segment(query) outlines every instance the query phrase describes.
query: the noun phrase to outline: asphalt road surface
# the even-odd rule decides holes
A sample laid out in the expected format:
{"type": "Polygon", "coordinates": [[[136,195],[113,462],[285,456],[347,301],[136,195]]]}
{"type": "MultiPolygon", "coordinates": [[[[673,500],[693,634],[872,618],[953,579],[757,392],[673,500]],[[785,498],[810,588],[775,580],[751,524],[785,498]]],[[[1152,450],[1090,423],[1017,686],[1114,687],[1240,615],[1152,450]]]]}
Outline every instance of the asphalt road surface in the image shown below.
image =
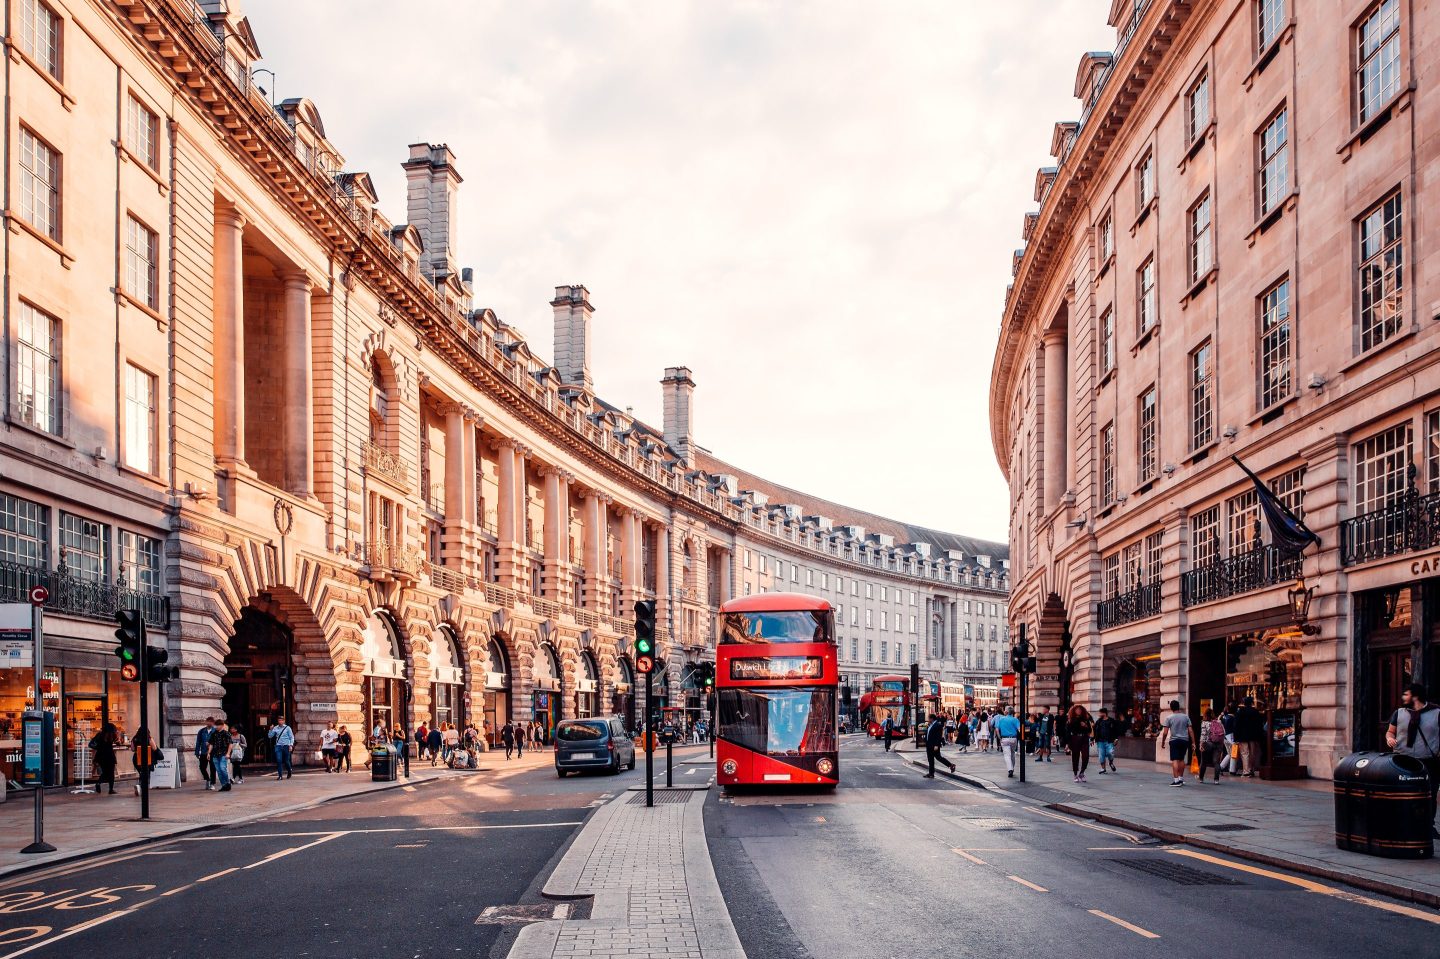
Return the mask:
{"type": "Polygon", "coordinates": [[[749,959],[911,959],[969,957],[1206,957],[1239,953],[1273,959],[1366,955],[1440,955],[1440,913],[1221,856],[1171,845],[939,779],[930,781],[862,735],[841,741],[841,786],[833,793],[712,793],[706,809],[706,828],[715,871],[749,959]]]}
{"type": "MultiPolygon", "coordinates": [[[[505,769],[503,759],[492,753],[483,761],[490,771],[325,804],[313,809],[14,877],[0,883],[0,957],[136,959],[251,957],[408,957],[505,955],[522,918],[550,917],[555,906],[537,896],[550,867],[593,807],[643,777],[643,759],[636,772],[557,778],[550,766],[505,769]],[[513,915],[515,904],[529,904],[528,916],[513,915]]],[[[261,781],[238,788],[264,788],[261,781]]]]}

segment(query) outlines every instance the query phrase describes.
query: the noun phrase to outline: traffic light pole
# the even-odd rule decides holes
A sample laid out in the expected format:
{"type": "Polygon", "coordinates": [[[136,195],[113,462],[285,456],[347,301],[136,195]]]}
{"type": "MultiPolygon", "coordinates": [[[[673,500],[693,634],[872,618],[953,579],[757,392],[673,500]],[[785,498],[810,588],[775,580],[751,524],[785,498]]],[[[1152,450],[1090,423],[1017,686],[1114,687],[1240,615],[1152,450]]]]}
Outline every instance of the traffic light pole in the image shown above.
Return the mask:
{"type": "Polygon", "coordinates": [[[153,735],[148,735],[148,692],[150,684],[149,679],[146,625],[143,616],[139,616],[139,654],[138,658],[139,676],[140,729],[147,730],[146,745],[148,756],[139,764],[140,790],[140,819],[146,822],[149,818],[150,771],[155,753],[155,739],[153,735]]]}
{"type": "Polygon", "coordinates": [[[1020,655],[1018,685],[1020,732],[1019,751],[1019,781],[1023,784],[1026,780],[1026,719],[1028,708],[1027,696],[1028,688],[1027,678],[1028,674],[1026,658],[1028,654],[1028,644],[1026,638],[1026,623],[1021,623],[1019,627],[1019,645],[1020,655]]]}
{"type": "Polygon", "coordinates": [[[653,764],[654,726],[652,708],[653,684],[653,673],[644,673],[645,681],[645,710],[644,737],[646,780],[646,803],[647,809],[653,807],[653,764]]]}
{"type": "MultiPolygon", "coordinates": [[[[32,630],[35,710],[43,715],[43,620],[43,600],[36,602],[32,593],[32,630]]],[[[34,810],[33,842],[21,850],[22,855],[55,852],[57,848],[44,840],[44,793],[45,789],[44,772],[46,765],[42,755],[40,765],[40,781],[32,787],[34,810]]],[[[43,742],[40,749],[54,751],[54,742],[43,742]]],[[[41,731],[45,728],[42,720],[41,731]]]]}

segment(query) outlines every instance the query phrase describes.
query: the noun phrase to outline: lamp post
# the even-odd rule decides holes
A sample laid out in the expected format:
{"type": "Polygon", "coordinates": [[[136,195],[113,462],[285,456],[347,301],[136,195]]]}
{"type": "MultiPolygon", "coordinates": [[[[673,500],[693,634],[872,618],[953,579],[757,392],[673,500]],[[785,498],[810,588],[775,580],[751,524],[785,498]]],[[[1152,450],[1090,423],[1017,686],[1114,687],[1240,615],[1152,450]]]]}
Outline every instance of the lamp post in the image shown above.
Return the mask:
{"type": "MultiPolygon", "coordinates": [[[[270,75],[272,91],[278,81],[276,75],[273,70],[266,68],[257,68],[250,71],[249,77],[253,83],[256,76],[262,74],[270,75]]],[[[268,98],[273,110],[276,105],[273,93],[256,83],[255,85],[258,90],[268,98]]]]}

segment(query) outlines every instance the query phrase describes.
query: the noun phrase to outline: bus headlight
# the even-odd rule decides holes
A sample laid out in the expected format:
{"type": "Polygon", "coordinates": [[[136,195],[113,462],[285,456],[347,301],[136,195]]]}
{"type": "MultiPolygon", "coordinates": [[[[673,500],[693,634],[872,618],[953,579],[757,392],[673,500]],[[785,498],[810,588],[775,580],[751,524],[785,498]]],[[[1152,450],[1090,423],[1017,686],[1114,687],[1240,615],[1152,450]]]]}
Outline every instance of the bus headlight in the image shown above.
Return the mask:
{"type": "Polygon", "coordinates": [[[722,773],[728,776],[732,776],[736,774],[738,770],[738,765],[734,759],[727,759],[722,763],[721,768],[722,773]]]}
{"type": "Polygon", "coordinates": [[[821,758],[817,763],[817,771],[823,775],[828,775],[832,773],[834,769],[834,764],[829,758],[821,758]]]}

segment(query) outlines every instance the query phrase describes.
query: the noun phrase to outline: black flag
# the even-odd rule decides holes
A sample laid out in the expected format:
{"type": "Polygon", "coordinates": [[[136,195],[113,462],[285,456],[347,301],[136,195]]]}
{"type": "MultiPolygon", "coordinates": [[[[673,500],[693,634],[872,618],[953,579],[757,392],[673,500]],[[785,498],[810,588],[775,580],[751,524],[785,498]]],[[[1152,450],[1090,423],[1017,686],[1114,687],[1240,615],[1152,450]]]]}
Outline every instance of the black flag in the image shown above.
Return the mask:
{"type": "Polygon", "coordinates": [[[1264,515],[1271,534],[1271,540],[1274,545],[1298,553],[1311,544],[1320,545],[1320,538],[1285,506],[1265,483],[1233,454],[1232,459],[1252,481],[1256,489],[1259,506],[1264,515]]]}

